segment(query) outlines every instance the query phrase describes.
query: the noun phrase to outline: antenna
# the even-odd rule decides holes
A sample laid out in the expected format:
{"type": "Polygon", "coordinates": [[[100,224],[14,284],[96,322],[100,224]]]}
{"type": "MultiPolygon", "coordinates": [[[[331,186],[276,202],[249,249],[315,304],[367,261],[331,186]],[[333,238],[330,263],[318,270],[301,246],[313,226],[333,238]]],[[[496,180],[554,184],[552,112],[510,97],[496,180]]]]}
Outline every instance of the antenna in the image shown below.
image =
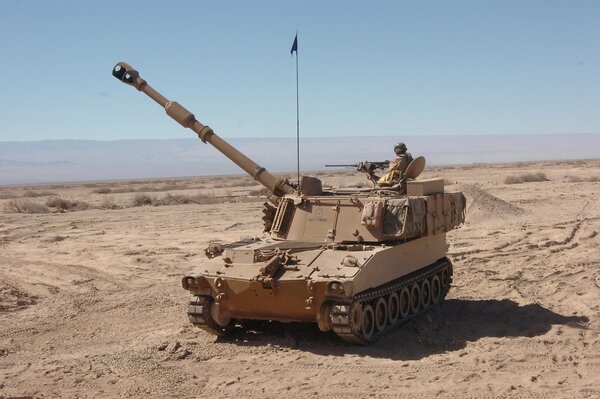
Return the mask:
{"type": "Polygon", "coordinates": [[[295,51],[296,59],[296,110],[297,112],[296,129],[297,159],[297,178],[298,190],[300,187],[300,162],[299,139],[299,96],[298,61],[298,32],[296,31],[295,38],[290,52],[292,56],[295,51]]]}

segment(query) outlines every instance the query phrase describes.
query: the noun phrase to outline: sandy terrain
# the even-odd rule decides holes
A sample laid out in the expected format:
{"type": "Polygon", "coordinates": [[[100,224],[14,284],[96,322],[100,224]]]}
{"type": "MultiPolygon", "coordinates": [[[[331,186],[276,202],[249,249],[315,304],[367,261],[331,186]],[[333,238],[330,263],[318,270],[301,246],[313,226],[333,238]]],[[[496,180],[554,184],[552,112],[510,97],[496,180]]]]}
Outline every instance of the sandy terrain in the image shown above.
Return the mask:
{"type": "MultiPolygon", "coordinates": [[[[0,268],[0,397],[64,398],[127,397],[339,397],[348,398],[381,397],[468,397],[563,398],[600,397],[600,160],[472,166],[428,169],[426,176],[444,176],[450,190],[463,189],[469,201],[467,224],[449,235],[449,255],[455,266],[455,281],[446,302],[368,347],[353,347],[311,325],[268,323],[253,332],[219,340],[190,326],[185,313],[189,295],[180,286],[180,277],[204,258],[203,250],[210,239],[236,240],[243,236],[260,234],[261,201],[247,194],[260,188],[244,178],[209,178],[0,188],[0,268]],[[61,213],[7,213],[12,197],[42,204],[53,194],[87,205],[87,210],[61,213]],[[168,194],[175,198],[194,197],[194,204],[131,207],[140,192],[156,202],[168,194]],[[505,179],[538,172],[544,172],[548,180],[505,185],[505,179]]],[[[330,184],[363,182],[361,175],[330,174],[321,176],[330,184]]]]}

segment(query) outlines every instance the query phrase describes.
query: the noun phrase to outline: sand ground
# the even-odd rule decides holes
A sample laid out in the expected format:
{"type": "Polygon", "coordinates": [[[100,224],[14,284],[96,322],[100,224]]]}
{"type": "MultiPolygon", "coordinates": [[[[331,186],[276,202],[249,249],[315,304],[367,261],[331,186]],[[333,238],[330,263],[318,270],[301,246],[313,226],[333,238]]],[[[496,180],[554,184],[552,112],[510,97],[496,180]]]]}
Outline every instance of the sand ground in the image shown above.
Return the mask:
{"type": "MultiPolygon", "coordinates": [[[[258,188],[243,178],[209,178],[0,188],[0,209],[16,196],[43,203],[51,193],[90,204],[88,210],[47,214],[0,213],[0,398],[193,397],[378,397],[529,398],[546,397],[567,398],[600,397],[600,181],[600,160],[468,166],[427,169],[425,177],[444,176],[448,191],[463,190],[469,201],[467,223],[448,235],[449,255],[455,266],[454,284],[445,303],[367,347],[351,347],[331,334],[321,334],[314,325],[271,323],[226,339],[217,339],[189,325],[186,315],[188,295],[180,286],[180,278],[202,261],[205,244],[214,239],[229,241],[260,234],[261,201],[247,195],[258,188]],[[204,203],[130,207],[139,191],[158,198],[168,193],[226,199],[204,203]],[[541,172],[550,180],[513,184],[502,183],[506,177],[541,172]]],[[[353,184],[364,178],[350,174],[321,174],[326,182],[353,184]]]]}

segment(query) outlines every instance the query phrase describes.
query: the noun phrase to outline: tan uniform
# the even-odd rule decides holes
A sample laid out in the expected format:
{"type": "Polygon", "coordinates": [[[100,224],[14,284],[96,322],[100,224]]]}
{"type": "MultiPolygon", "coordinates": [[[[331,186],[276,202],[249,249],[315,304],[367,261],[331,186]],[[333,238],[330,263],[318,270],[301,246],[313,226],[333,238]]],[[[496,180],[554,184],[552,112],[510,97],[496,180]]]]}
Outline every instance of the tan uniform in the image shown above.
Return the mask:
{"type": "Polygon", "coordinates": [[[394,171],[396,170],[404,174],[409,165],[412,160],[412,156],[408,153],[405,153],[398,156],[393,160],[390,163],[388,170],[388,172],[394,171]]]}
{"type": "Polygon", "coordinates": [[[405,172],[409,165],[413,161],[412,157],[409,153],[401,154],[391,161],[388,170],[385,175],[378,179],[377,183],[383,187],[387,187],[392,186],[400,182],[405,172]]]}

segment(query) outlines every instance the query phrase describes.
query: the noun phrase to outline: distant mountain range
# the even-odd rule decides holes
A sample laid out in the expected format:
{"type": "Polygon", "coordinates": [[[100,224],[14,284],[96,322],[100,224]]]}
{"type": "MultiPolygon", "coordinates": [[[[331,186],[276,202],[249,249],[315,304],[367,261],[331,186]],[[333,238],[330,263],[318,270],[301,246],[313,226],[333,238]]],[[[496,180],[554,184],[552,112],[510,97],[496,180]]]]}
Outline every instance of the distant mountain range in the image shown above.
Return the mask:
{"type": "MultiPolygon", "coordinates": [[[[165,177],[235,174],[243,173],[239,168],[209,145],[201,143],[198,139],[96,141],[92,140],[54,140],[31,142],[0,142],[0,184],[19,184],[165,177]]],[[[325,164],[355,163],[362,160],[384,160],[393,158],[393,144],[401,140],[405,142],[413,156],[424,155],[428,163],[435,165],[569,159],[600,158],[600,134],[567,134],[561,135],[481,135],[378,137],[301,138],[300,148],[301,169],[305,171],[323,170],[325,164]]],[[[228,141],[262,166],[273,172],[291,172],[296,170],[296,138],[235,138],[228,141]]]]}

